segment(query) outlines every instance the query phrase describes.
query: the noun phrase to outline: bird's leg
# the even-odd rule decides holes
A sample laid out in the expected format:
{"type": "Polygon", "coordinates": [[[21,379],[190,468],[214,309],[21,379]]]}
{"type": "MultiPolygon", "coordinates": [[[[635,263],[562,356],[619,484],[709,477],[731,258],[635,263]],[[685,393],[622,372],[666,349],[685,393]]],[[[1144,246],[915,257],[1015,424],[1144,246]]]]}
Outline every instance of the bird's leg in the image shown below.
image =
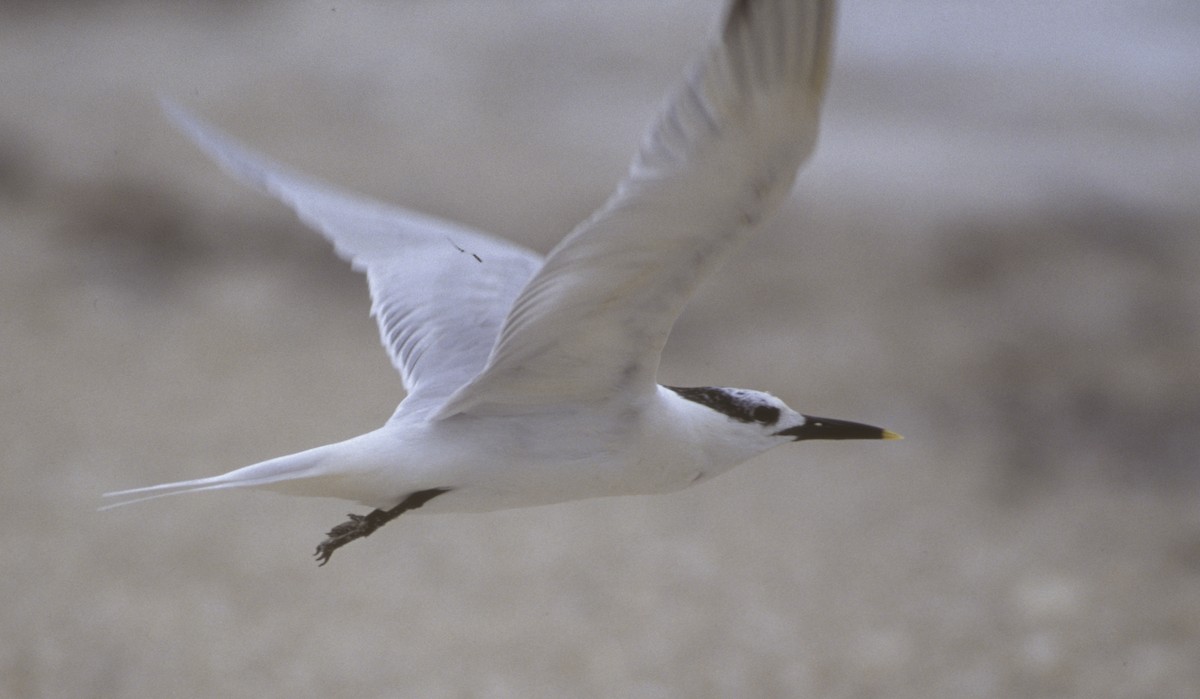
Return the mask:
{"type": "Polygon", "coordinates": [[[327,539],[318,545],[315,554],[321,567],[327,563],[336,549],[356,539],[367,537],[379,528],[407,511],[419,508],[434,497],[449,492],[450,488],[435,488],[410,493],[399,505],[387,510],[377,509],[366,515],[349,514],[350,520],[337,525],[327,533],[327,539]]]}

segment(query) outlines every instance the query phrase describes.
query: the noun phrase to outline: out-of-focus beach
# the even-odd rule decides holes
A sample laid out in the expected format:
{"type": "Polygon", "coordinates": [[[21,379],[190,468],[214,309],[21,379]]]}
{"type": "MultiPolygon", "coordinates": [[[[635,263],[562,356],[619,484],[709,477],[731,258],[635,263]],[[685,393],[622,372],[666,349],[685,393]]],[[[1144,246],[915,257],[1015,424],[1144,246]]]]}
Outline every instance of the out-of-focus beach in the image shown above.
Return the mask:
{"type": "Polygon", "coordinates": [[[284,208],[230,181],[161,117],[159,96],[173,97],[272,157],[352,190],[481,228],[545,252],[610,194],[663,95],[706,39],[721,9],[715,0],[308,2],[25,2],[0,3],[0,534],[6,556],[0,581],[0,697],[946,697],[1195,697],[1200,690],[1200,72],[1200,12],[1191,0],[964,3],[959,0],[845,1],[821,144],[784,209],[701,289],[676,327],[661,366],[663,383],[768,389],[802,411],[883,425],[906,435],[903,442],[809,443],[776,450],[720,478],[676,495],[605,499],[482,515],[405,517],[318,568],[309,555],[326,530],[360,506],[247,492],[203,494],[98,513],[103,491],[206,475],[368,431],[386,419],[403,394],[369,317],[366,284],[284,208]]]}

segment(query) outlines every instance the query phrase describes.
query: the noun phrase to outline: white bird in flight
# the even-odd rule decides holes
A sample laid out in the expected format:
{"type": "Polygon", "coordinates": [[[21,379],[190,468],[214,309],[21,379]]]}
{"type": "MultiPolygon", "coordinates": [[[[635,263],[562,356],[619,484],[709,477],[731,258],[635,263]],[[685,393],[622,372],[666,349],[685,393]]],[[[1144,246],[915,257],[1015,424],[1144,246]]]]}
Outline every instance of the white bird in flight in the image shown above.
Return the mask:
{"type": "Polygon", "coordinates": [[[670,492],[704,481],[783,443],[811,439],[898,439],[894,432],[858,423],[803,415],[768,393],[737,388],[661,386],[655,381],[660,355],[675,320],[700,281],[726,259],[757,222],[780,206],[816,141],[820,108],[828,73],[835,11],[834,0],[731,0],[719,34],[672,92],[642,141],[630,169],[608,201],[545,256],[466,227],[348,194],[279,166],[173,106],[166,111],[205,152],[239,180],[292,206],[300,218],[328,238],[338,254],[366,275],[384,345],[408,393],[386,425],[360,436],[240,468],[223,475],[108,493],[131,502],[188,492],[244,487],[357,501],[375,509],[334,527],[315,553],[322,566],[339,546],[370,534],[405,511],[479,512],[606,496],[670,492]]]}

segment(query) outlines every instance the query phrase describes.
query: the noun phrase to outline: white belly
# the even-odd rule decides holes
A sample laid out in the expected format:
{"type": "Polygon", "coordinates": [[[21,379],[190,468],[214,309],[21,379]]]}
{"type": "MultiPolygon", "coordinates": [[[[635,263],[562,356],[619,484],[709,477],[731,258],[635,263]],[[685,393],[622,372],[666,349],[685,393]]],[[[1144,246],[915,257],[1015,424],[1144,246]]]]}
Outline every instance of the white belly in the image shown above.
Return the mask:
{"type": "MultiPolygon", "coordinates": [[[[549,504],[587,498],[675,491],[722,472],[749,456],[730,453],[705,437],[715,431],[669,406],[654,404],[642,410],[606,411],[593,408],[511,416],[457,416],[434,422],[397,420],[376,431],[334,446],[331,457],[317,468],[314,479],[280,483],[277,489],[298,494],[340,497],[386,510],[416,491],[436,488],[449,490],[424,504],[420,513],[477,512],[549,504]]],[[[696,408],[698,416],[713,414],[707,408],[696,408]]]]}

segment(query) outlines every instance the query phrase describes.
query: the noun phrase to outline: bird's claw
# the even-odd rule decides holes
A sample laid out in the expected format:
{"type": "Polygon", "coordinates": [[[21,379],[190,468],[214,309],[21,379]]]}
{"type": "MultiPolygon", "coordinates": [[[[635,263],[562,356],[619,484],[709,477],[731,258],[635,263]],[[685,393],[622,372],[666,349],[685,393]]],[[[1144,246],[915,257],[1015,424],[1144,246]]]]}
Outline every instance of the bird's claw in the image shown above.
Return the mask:
{"type": "Polygon", "coordinates": [[[338,524],[327,532],[327,539],[318,545],[314,554],[318,561],[319,566],[326,565],[335,550],[354,540],[368,536],[379,527],[367,516],[350,513],[348,521],[338,524]]]}
{"type": "Polygon", "coordinates": [[[377,509],[366,515],[349,514],[349,521],[338,524],[327,533],[328,538],[317,546],[314,556],[318,559],[318,565],[322,566],[327,563],[335,550],[354,540],[366,537],[404,512],[419,508],[434,497],[449,492],[450,488],[432,488],[411,493],[398,505],[388,510],[377,509]]]}

